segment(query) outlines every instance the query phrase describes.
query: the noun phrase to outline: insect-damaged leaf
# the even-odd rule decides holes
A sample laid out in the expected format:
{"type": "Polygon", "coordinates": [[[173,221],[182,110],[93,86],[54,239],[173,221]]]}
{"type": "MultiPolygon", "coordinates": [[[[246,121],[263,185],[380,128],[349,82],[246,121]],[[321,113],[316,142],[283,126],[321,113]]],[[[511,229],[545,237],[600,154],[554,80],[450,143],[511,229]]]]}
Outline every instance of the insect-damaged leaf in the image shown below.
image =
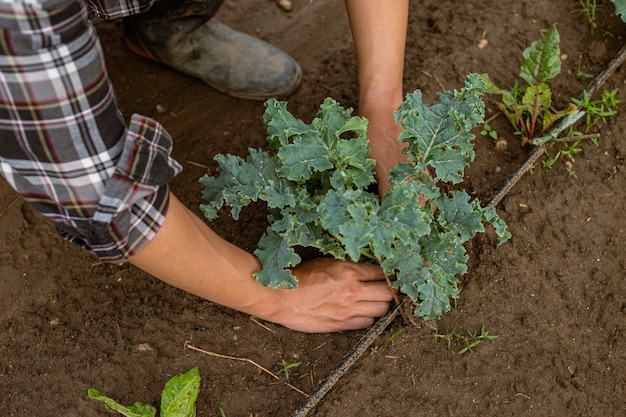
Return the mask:
{"type": "Polygon", "coordinates": [[[197,399],[200,388],[200,383],[201,379],[197,367],[196,367],[183,374],[177,375],[169,380],[162,391],[161,400],[160,417],[196,417],[196,408],[195,404],[197,399]]]}
{"type": "Polygon", "coordinates": [[[453,236],[457,236],[462,243],[474,237],[476,233],[484,231],[482,211],[469,201],[470,197],[466,192],[458,191],[454,191],[450,193],[450,197],[442,196],[434,201],[435,206],[440,210],[440,219],[439,224],[453,236]]]}

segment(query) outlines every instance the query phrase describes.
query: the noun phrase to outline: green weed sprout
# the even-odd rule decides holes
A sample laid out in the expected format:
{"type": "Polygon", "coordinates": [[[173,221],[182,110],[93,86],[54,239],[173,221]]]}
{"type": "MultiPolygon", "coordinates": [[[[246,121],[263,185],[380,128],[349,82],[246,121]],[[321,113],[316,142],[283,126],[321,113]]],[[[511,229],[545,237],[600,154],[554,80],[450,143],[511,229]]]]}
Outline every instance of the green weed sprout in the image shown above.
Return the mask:
{"type": "Polygon", "coordinates": [[[490,335],[483,325],[481,328],[480,333],[476,332],[468,331],[467,334],[463,334],[457,331],[456,327],[444,334],[435,333],[435,338],[444,341],[447,345],[448,350],[450,350],[452,341],[460,342],[464,347],[458,351],[459,355],[469,352],[483,341],[487,340],[492,342],[499,338],[499,335],[490,335]]]}
{"type": "Polygon", "coordinates": [[[598,24],[597,19],[597,12],[602,8],[602,4],[598,4],[597,0],[578,0],[578,7],[574,11],[582,16],[587,21],[590,26],[592,31],[597,28],[598,24]]]}
{"type": "Polygon", "coordinates": [[[301,362],[297,362],[289,363],[285,360],[283,358],[282,363],[282,368],[277,371],[276,374],[278,376],[283,375],[286,380],[289,380],[290,376],[289,370],[295,368],[299,367],[301,364],[301,362]]]}
{"type": "Polygon", "coordinates": [[[586,90],[583,92],[583,96],[580,100],[573,98],[571,99],[574,104],[586,112],[586,133],[599,122],[606,123],[607,118],[617,114],[617,108],[621,101],[616,96],[620,89],[616,88],[610,91],[604,89],[602,99],[595,100],[591,100],[586,90]]]}
{"type": "Polygon", "coordinates": [[[498,140],[498,134],[497,130],[493,129],[493,128],[490,124],[486,123],[483,126],[483,128],[480,133],[481,136],[487,136],[494,140],[498,140]]]}

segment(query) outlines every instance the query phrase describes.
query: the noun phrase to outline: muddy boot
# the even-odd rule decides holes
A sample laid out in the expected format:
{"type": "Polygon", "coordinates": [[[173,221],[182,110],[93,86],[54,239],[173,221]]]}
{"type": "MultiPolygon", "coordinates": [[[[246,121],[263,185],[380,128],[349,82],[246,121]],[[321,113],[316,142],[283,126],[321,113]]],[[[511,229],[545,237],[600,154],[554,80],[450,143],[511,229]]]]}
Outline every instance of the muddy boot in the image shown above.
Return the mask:
{"type": "Polygon", "coordinates": [[[261,40],[234,30],[212,18],[224,0],[160,0],[148,12],[124,19],[124,37],[127,45],[134,52],[142,56],[162,63],[183,73],[200,79],[219,91],[240,98],[263,100],[272,97],[284,97],[294,92],[299,85],[301,77],[301,69],[295,60],[279,49],[261,40]]]}

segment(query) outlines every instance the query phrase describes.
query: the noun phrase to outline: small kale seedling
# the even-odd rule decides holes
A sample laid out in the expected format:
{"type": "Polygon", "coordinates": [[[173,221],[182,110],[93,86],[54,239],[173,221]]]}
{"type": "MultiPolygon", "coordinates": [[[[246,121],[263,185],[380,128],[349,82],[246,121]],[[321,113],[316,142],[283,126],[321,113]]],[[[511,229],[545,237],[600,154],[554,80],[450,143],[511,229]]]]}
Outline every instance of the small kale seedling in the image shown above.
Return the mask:
{"type": "MultiPolygon", "coordinates": [[[[195,405],[198,395],[200,387],[200,377],[198,368],[193,368],[187,372],[176,376],[169,380],[162,391],[160,410],[160,417],[196,417],[196,409],[195,405]]],[[[114,400],[103,395],[97,390],[92,388],[88,390],[88,396],[93,399],[104,402],[107,408],[112,411],[117,412],[126,417],[156,417],[156,412],[155,407],[137,402],[131,406],[125,406],[118,403],[114,400]]]]}
{"type": "Polygon", "coordinates": [[[445,192],[438,186],[462,183],[464,169],[474,157],[471,130],[484,121],[484,104],[481,97],[485,90],[484,77],[471,73],[460,91],[440,93],[432,107],[423,103],[420,90],[408,95],[395,114],[403,129],[399,139],[408,145],[405,151],[410,162],[398,164],[390,173],[391,189],[381,199],[368,188],[375,182],[366,134],[367,120],[356,116],[330,98],[326,99],[314,120],[309,124],[297,119],[287,111],[285,102],[267,100],[264,120],[267,127],[269,145],[273,153],[251,148],[246,159],[231,155],[217,155],[219,177],[205,176],[199,180],[204,186],[203,196],[208,203],[200,206],[206,217],[212,221],[224,205],[231,206],[230,215],[237,220],[243,207],[257,200],[266,202],[269,212],[269,225],[255,252],[263,267],[256,275],[258,281],[272,288],[294,288],[298,282],[289,269],[301,262],[296,247],[311,247],[336,258],[379,263],[388,277],[395,277],[392,286],[412,298],[417,316],[433,320],[451,308],[450,301],[459,295],[457,275],[465,273],[468,258],[463,243],[485,229],[483,222],[493,224],[501,244],[511,236],[493,208],[484,208],[464,191],[445,192]]]}

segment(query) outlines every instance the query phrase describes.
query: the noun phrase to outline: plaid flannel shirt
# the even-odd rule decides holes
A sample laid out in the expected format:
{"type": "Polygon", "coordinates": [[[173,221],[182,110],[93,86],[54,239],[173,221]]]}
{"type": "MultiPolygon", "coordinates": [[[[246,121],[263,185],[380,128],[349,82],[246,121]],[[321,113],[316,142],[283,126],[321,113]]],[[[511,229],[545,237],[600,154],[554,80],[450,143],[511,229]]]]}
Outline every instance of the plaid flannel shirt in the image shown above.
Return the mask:
{"type": "Polygon", "coordinates": [[[141,249],[156,233],[164,221],[169,192],[168,181],[182,169],[170,156],[172,141],[170,135],[154,120],[134,114],[128,126],[124,122],[105,68],[101,47],[89,17],[110,18],[122,17],[143,11],[150,7],[152,1],[0,0],[0,171],[7,181],[31,204],[55,224],[58,231],[64,238],[89,250],[105,262],[120,262],[141,249]]]}

